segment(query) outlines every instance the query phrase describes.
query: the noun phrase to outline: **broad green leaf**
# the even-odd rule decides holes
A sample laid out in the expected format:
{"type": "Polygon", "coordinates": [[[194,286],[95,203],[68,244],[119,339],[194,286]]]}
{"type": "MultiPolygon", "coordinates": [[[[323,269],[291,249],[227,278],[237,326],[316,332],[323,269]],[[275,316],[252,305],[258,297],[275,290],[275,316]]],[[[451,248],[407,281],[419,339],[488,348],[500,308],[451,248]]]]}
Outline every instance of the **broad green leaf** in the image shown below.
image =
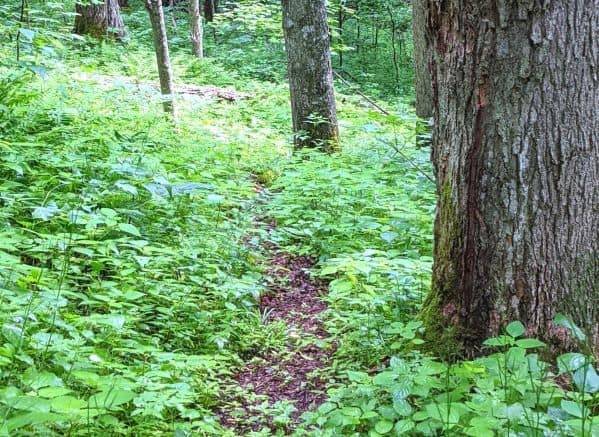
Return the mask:
{"type": "Polygon", "coordinates": [[[105,391],[92,396],[89,399],[89,404],[91,408],[102,408],[111,409],[127,403],[131,401],[136,396],[133,392],[125,390],[119,389],[115,389],[113,390],[105,391]]]}
{"type": "Polygon", "coordinates": [[[66,395],[72,392],[72,390],[65,387],[48,387],[38,390],[39,397],[47,398],[49,399],[66,395]]]}
{"type": "Polygon", "coordinates": [[[398,401],[394,401],[393,403],[393,407],[399,416],[404,417],[408,417],[412,412],[412,407],[408,401],[404,400],[400,400],[398,401]]]}
{"type": "Polygon", "coordinates": [[[344,407],[341,409],[341,413],[346,416],[353,417],[359,417],[363,414],[362,413],[361,409],[357,407],[344,407]]]}
{"type": "Polygon", "coordinates": [[[385,371],[376,375],[373,379],[373,383],[376,385],[389,387],[394,384],[395,381],[397,376],[396,374],[390,371],[385,371]]]}
{"type": "Polygon", "coordinates": [[[64,385],[63,381],[59,377],[54,374],[50,372],[39,372],[33,368],[29,368],[24,374],[23,377],[23,382],[35,390],[45,387],[59,387],[64,385]]]}
{"type": "Polygon", "coordinates": [[[415,427],[415,423],[412,420],[408,419],[404,419],[396,422],[394,427],[394,431],[396,435],[401,436],[401,435],[405,435],[415,427]]]}
{"type": "Polygon", "coordinates": [[[56,205],[55,203],[51,203],[46,206],[40,206],[35,208],[32,213],[32,217],[39,219],[43,221],[48,221],[54,216],[60,213],[60,209],[56,205]]]}
{"type": "Polygon", "coordinates": [[[521,339],[516,341],[516,346],[526,349],[535,348],[541,348],[546,346],[546,344],[539,340],[535,339],[521,339]]]}
{"type": "Polygon", "coordinates": [[[19,32],[28,42],[32,42],[34,37],[36,33],[35,31],[30,29],[25,28],[21,28],[20,27],[19,32]]]}
{"type": "Polygon", "coordinates": [[[520,419],[524,415],[525,411],[523,406],[519,403],[514,403],[514,404],[506,406],[504,412],[505,412],[505,416],[508,420],[512,421],[516,421],[520,419]]]}
{"type": "Polygon", "coordinates": [[[141,233],[137,227],[131,224],[127,223],[120,223],[118,226],[119,229],[124,232],[134,236],[141,237],[141,233]]]}
{"type": "Polygon", "coordinates": [[[562,314],[557,314],[554,319],[554,323],[559,326],[565,327],[580,341],[585,341],[586,337],[585,333],[573,322],[566,316],[562,314]]]}
{"type": "Polygon", "coordinates": [[[589,358],[582,354],[578,353],[570,352],[571,353],[566,353],[559,356],[556,361],[557,361],[560,375],[567,372],[574,372],[585,366],[589,363],[589,358]]]}
{"type": "Polygon", "coordinates": [[[364,383],[368,381],[369,381],[370,377],[366,372],[348,371],[347,374],[349,380],[353,382],[364,383]]]}
{"type": "Polygon", "coordinates": [[[44,413],[50,411],[50,405],[49,401],[40,397],[34,396],[25,395],[12,398],[6,403],[13,409],[18,410],[24,410],[34,412],[40,412],[44,413]]]}
{"type": "Polygon", "coordinates": [[[362,420],[366,420],[376,418],[380,417],[378,416],[380,415],[376,412],[374,411],[370,411],[363,413],[361,417],[359,418],[362,420]]]}
{"type": "Polygon", "coordinates": [[[334,274],[338,272],[339,267],[335,265],[327,265],[329,266],[325,266],[320,272],[321,275],[325,276],[334,274]]]}
{"type": "Polygon", "coordinates": [[[575,373],[574,371],[573,380],[579,390],[591,394],[599,392],[599,376],[590,361],[585,366],[579,369],[575,373]]]}
{"type": "Polygon", "coordinates": [[[394,423],[388,420],[382,420],[377,422],[375,426],[375,430],[379,433],[383,435],[388,433],[393,429],[394,423]]]}
{"type": "MultiPolygon", "coordinates": [[[[572,401],[566,400],[562,400],[561,402],[561,406],[562,410],[563,410],[572,416],[579,418],[583,418],[585,415],[582,408],[580,404],[572,401]]],[[[587,412],[588,414],[588,409],[587,412]]]]}
{"type": "Polygon", "coordinates": [[[385,231],[381,233],[381,238],[386,242],[390,244],[399,237],[399,234],[395,232],[391,231],[385,231]]]}
{"type": "Polygon", "coordinates": [[[61,396],[53,399],[50,401],[51,408],[54,412],[67,414],[74,413],[79,413],[81,409],[86,407],[87,403],[80,399],[76,398],[72,396],[61,396]]]}
{"type": "Polygon", "coordinates": [[[522,336],[525,332],[525,328],[523,324],[519,321],[513,321],[515,322],[511,322],[506,328],[506,331],[511,337],[516,338],[522,336]]]}
{"type": "Polygon", "coordinates": [[[64,417],[58,414],[50,413],[32,412],[13,417],[6,422],[6,427],[8,431],[15,431],[26,426],[46,423],[57,422],[64,419],[64,417]]]}

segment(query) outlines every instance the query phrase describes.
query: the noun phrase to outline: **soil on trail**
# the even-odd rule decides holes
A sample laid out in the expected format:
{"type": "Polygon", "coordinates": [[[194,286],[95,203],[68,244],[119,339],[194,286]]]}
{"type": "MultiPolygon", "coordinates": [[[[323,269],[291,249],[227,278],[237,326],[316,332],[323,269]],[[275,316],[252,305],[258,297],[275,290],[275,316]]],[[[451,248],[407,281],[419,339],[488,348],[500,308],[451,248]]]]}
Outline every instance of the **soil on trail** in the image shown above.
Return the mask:
{"type": "MultiPolygon", "coordinates": [[[[309,271],[316,263],[307,256],[295,256],[281,252],[275,245],[267,244],[266,250],[268,257],[266,275],[270,282],[268,291],[262,295],[259,303],[261,312],[267,315],[267,321],[284,321],[288,328],[289,345],[284,353],[265,357],[261,362],[248,364],[233,376],[239,386],[249,392],[266,397],[270,406],[280,401],[287,401],[296,408],[290,415],[291,421],[283,429],[288,435],[297,424],[302,413],[316,408],[326,400],[325,381],[319,371],[328,368],[334,351],[334,345],[329,345],[328,336],[320,316],[327,307],[320,297],[327,293],[328,283],[310,277],[309,271]]],[[[281,426],[274,426],[272,417],[260,415],[262,401],[238,396],[234,401],[239,405],[235,407],[223,408],[220,413],[221,423],[242,435],[251,431],[257,431],[265,427],[281,430],[281,426]]]]}

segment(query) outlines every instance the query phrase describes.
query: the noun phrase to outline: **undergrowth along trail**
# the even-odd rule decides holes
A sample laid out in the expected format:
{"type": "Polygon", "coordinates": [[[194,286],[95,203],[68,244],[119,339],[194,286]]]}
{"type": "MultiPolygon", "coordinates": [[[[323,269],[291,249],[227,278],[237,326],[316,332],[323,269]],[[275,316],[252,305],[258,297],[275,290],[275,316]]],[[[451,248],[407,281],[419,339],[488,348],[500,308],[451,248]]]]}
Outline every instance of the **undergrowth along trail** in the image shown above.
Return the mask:
{"type": "Polygon", "coordinates": [[[316,408],[326,400],[326,378],[324,372],[330,364],[334,348],[320,318],[327,307],[322,300],[328,288],[325,282],[311,278],[308,270],[314,267],[314,261],[305,256],[295,256],[277,251],[275,245],[268,248],[266,275],[270,285],[260,299],[259,308],[266,323],[281,322],[287,327],[289,342],[285,349],[250,361],[232,376],[243,391],[221,409],[221,422],[242,434],[251,430],[256,431],[268,429],[274,432],[278,429],[288,433],[294,429],[303,413],[316,408]]]}

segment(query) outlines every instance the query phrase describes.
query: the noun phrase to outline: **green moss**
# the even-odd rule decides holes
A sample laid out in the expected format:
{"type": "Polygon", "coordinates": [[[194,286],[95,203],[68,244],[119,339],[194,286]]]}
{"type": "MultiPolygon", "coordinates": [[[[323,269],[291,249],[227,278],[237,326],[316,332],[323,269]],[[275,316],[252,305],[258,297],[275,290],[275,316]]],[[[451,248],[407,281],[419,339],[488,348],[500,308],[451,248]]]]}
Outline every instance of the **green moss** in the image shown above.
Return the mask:
{"type": "Polygon", "coordinates": [[[425,330],[423,337],[425,341],[421,349],[445,360],[453,361],[462,354],[463,347],[459,338],[458,331],[458,327],[450,324],[448,320],[444,317],[441,302],[441,296],[438,289],[433,289],[424,303],[420,316],[424,326],[425,330]]]}
{"type": "Polygon", "coordinates": [[[425,328],[424,338],[426,342],[425,347],[427,351],[445,359],[452,359],[461,354],[463,347],[460,340],[459,326],[452,323],[450,319],[455,313],[449,314],[444,308],[443,302],[451,302],[456,300],[447,297],[457,291],[456,261],[454,254],[454,246],[461,236],[461,227],[452,203],[450,182],[446,182],[441,192],[439,225],[435,227],[435,264],[433,274],[433,282],[431,290],[423,306],[420,316],[425,328]]]}
{"type": "Polygon", "coordinates": [[[255,174],[256,180],[261,184],[265,186],[270,186],[272,183],[278,176],[274,171],[270,169],[266,169],[255,174]]]}

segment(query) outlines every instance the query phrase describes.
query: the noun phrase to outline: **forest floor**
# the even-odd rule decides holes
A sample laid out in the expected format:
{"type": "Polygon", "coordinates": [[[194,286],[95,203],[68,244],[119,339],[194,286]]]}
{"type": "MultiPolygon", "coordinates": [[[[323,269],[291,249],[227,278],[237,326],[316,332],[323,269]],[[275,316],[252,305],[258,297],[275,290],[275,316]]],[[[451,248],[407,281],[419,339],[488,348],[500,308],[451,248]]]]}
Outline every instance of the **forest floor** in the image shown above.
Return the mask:
{"type": "Polygon", "coordinates": [[[345,97],[339,106],[345,150],[333,156],[311,151],[291,154],[288,135],[291,124],[286,85],[233,82],[222,74],[217,84],[193,83],[181,85],[180,116],[176,129],[160,112],[160,98],[151,79],[66,68],[32,87],[29,74],[8,79],[11,93],[21,104],[0,164],[5,206],[2,213],[8,222],[19,223],[23,231],[1,228],[0,274],[4,280],[2,324],[4,340],[20,350],[20,365],[5,361],[0,350],[0,366],[11,366],[0,393],[0,410],[6,392],[17,402],[0,422],[0,435],[31,426],[38,433],[116,433],[191,432],[201,435],[257,435],[307,434],[306,422],[350,372],[383,364],[399,334],[385,331],[389,321],[413,310],[425,291],[430,263],[429,236],[433,196],[430,183],[410,162],[426,167],[427,153],[410,145],[414,119],[390,120],[370,112],[360,98],[345,97]],[[33,321],[25,327],[6,328],[22,319],[33,321]],[[92,403],[98,420],[86,421],[92,403]],[[398,144],[407,161],[386,143],[398,144]],[[26,342],[9,333],[22,331],[26,342]]]}
{"type": "Polygon", "coordinates": [[[304,256],[295,256],[281,252],[274,247],[269,247],[268,264],[266,271],[270,284],[267,291],[261,296],[259,308],[266,321],[283,321],[288,328],[288,334],[291,341],[285,349],[250,362],[234,374],[233,378],[242,388],[259,396],[257,400],[252,396],[241,396],[236,399],[238,406],[231,402],[220,411],[221,424],[234,429],[242,435],[250,431],[258,431],[267,427],[274,431],[282,425],[287,432],[292,431],[302,414],[321,405],[326,398],[326,382],[321,373],[330,365],[334,348],[327,344],[329,337],[321,317],[327,306],[322,300],[327,290],[326,283],[311,278],[309,272],[314,266],[314,260],[304,256]],[[274,418],[261,418],[260,413],[264,400],[271,409],[276,403],[286,403],[292,407],[287,423],[273,423],[274,418]],[[311,337],[313,342],[308,343],[311,337]]]}
{"type": "MultiPolygon", "coordinates": [[[[238,2],[246,4],[212,28],[206,58],[200,62],[189,55],[187,27],[168,24],[178,96],[178,123],[164,116],[157,87],[155,58],[145,10],[132,8],[126,18],[132,39],[125,45],[91,40],[64,43],[60,58],[43,52],[43,65],[14,62],[14,44],[0,45],[0,433],[0,437],[33,435],[50,436],[171,436],[264,437],[290,435],[305,437],[436,435],[564,435],[599,436],[599,378],[591,361],[581,353],[566,354],[556,366],[542,362],[539,340],[522,338],[526,329],[517,323],[488,343],[489,356],[448,364],[422,351],[422,321],[417,317],[430,288],[435,194],[429,149],[416,146],[417,125],[409,95],[381,103],[391,115],[384,114],[343,82],[336,83],[341,150],[333,154],[293,149],[288,85],[285,81],[285,51],[273,32],[281,32],[280,17],[256,14],[271,2],[238,2]],[[570,377],[574,384],[555,385],[550,368],[570,377]],[[247,16],[261,17],[258,25],[248,25],[247,16]]],[[[61,20],[65,36],[71,33],[71,19],[61,20]]],[[[369,83],[382,96],[389,95],[377,83],[369,83]]],[[[409,81],[411,74],[407,63],[402,77],[409,81]]]]}

